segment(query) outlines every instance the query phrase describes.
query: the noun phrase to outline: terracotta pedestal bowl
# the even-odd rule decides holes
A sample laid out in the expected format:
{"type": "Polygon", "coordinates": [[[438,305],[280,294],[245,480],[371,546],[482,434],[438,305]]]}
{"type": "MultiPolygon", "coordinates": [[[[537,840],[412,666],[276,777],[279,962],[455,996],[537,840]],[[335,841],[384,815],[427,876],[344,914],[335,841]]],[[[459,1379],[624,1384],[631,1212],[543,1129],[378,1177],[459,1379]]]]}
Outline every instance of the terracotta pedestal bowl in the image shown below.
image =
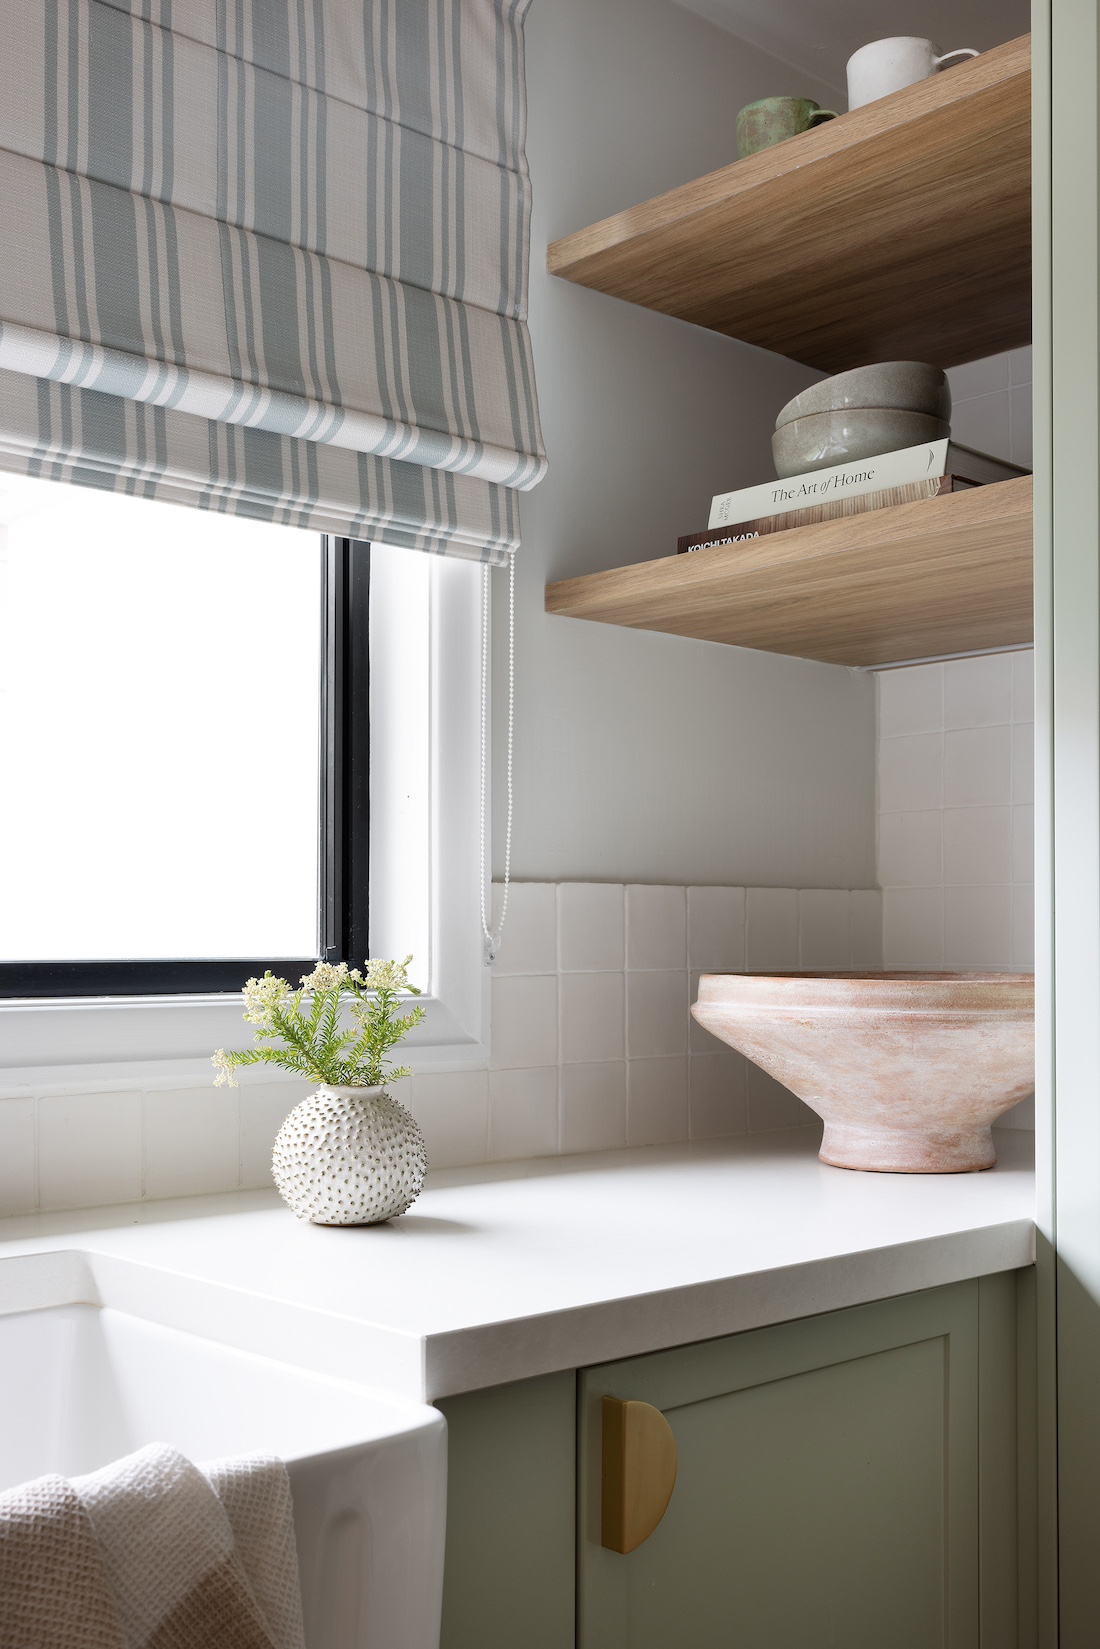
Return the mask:
{"type": "Polygon", "coordinates": [[[1034,1083],[1034,982],[1032,974],[853,973],[781,975],[703,974],[692,1013],[707,1030],[754,1061],[801,1098],[825,1120],[820,1159],[837,1167],[885,1172],[930,1173],[960,1172],[991,1167],[996,1162],[991,1122],[1032,1091],[1034,1083]]]}

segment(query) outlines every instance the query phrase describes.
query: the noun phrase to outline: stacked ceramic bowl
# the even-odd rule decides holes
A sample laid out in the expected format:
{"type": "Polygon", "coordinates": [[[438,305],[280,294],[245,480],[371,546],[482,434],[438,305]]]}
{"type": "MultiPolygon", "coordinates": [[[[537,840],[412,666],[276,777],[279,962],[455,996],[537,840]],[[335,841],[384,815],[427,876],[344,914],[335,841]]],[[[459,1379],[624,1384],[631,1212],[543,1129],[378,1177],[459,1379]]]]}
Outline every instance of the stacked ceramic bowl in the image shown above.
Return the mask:
{"type": "Polygon", "coordinates": [[[819,382],[792,399],[778,414],[772,445],[777,476],[782,479],[822,468],[875,456],[950,436],[951,393],[943,370],[920,362],[894,361],[853,369],[819,382]]]}

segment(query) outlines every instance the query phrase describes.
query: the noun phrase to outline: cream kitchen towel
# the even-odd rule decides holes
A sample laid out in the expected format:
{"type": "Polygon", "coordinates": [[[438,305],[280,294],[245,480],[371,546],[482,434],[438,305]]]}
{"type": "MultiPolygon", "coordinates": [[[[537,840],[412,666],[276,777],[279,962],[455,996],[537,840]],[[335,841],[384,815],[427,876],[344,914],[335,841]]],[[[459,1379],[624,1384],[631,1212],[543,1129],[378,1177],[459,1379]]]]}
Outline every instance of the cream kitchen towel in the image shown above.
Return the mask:
{"type": "Polygon", "coordinates": [[[304,1649],[301,1596],[290,1484],[284,1464],[278,1458],[252,1456],[204,1464],[200,1467],[224,1508],[233,1531],[236,1552],[277,1649],[304,1649]]]}
{"type": "Polygon", "coordinates": [[[0,1649],[125,1649],[125,1639],[91,1522],[80,1500],[68,1482],[60,1476],[45,1476],[0,1495],[0,1649]]]}
{"type": "Polygon", "coordinates": [[[211,1467],[212,1481],[174,1449],[155,1444],[73,1482],[50,1476],[0,1497],[0,1649],[304,1649],[288,1482],[282,1464],[273,1460],[239,1461],[211,1467]],[[223,1482],[233,1513],[220,1500],[213,1482],[223,1482]]]}
{"type": "MultiPolygon", "coordinates": [[[[155,1443],[73,1483],[95,1531],[129,1649],[303,1649],[299,1602],[296,1636],[285,1637],[286,1602],[280,1595],[280,1638],[270,1629],[237,1548],[233,1522],[211,1482],[177,1450],[155,1443]]],[[[283,1583],[297,1589],[297,1565],[290,1513],[290,1488],[280,1497],[271,1488],[286,1471],[280,1462],[263,1459],[255,1464],[261,1485],[250,1501],[240,1482],[250,1468],[246,1460],[223,1468],[224,1480],[236,1484],[237,1515],[253,1562],[258,1563],[262,1586],[272,1594],[271,1570],[289,1559],[293,1567],[283,1583]],[[260,1563],[256,1554],[281,1520],[276,1553],[260,1563]]]]}

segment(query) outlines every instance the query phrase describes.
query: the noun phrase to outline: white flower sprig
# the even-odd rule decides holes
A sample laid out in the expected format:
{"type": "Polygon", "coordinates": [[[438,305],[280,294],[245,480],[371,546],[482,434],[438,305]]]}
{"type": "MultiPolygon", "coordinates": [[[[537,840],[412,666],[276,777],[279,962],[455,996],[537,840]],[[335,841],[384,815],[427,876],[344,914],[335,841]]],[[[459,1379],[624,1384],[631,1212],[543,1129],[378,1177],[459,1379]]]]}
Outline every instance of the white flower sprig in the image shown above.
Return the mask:
{"type": "Polygon", "coordinates": [[[299,990],[268,970],[261,979],[249,978],[244,987],[245,1021],[254,1026],[257,1045],[247,1050],[214,1051],[215,1085],[238,1086],[233,1071],[241,1065],[273,1064],[329,1085],[373,1087],[408,1074],[407,1068],[388,1069],[386,1055],[424,1016],[419,1005],[402,1014],[398,1010],[400,996],[421,994],[407,979],[411,955],[402,962],[378,959],[366,961],[364,974],[344,963],[320,962],[301,978],[299,990]]]}
{"type": "Polygon", "coordinates": [[[362,976],[358,969],[349,970],[347,963],[332,964],[319,961],[311,973],[301,976],[300,984],[303,990],[310,993],[328,990],[343,985],[345,981],[362,982],[362,976]]]}
{"type": "Polygon", "coordinates": [[[248,978],[243,990],[245,1006],[244,1018],[246,1022],[261,1028],[270,1029],[272,1011],[280,1008],[290,1000],[292,992],[288,982],[275,976],[268,971],[262,979],[248,978]]]}
{"type": "Polygon", "coordinates": [[[408,983],[407,968],[413,957],[409,954],[401,964],[395,961],[373,960],[367,961],[366,987],[372,990],[407,991],[412,989],[408,983]]]}

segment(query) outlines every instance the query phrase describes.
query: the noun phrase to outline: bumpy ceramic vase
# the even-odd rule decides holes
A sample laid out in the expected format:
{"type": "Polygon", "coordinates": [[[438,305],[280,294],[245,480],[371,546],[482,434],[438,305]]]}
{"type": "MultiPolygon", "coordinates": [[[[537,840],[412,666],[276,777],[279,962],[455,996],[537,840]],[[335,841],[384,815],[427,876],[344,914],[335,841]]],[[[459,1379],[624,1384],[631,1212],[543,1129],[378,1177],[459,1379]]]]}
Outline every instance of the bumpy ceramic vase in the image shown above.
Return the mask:
{"type": "Polygon", "coordinates": [[[404,1212],[420,1194],[427,1165],[424,1139],[413,1116],[381,1087],[321,1086],[291,1111],[275,1139],[272,1160],[273,1175],[279,1192],[298,1218],[326,1225],[378,1224],[404,1212]]]}

